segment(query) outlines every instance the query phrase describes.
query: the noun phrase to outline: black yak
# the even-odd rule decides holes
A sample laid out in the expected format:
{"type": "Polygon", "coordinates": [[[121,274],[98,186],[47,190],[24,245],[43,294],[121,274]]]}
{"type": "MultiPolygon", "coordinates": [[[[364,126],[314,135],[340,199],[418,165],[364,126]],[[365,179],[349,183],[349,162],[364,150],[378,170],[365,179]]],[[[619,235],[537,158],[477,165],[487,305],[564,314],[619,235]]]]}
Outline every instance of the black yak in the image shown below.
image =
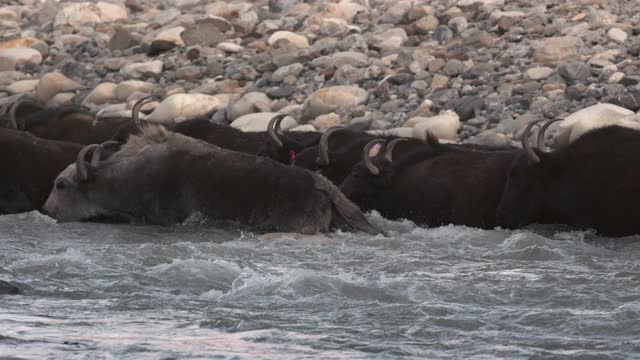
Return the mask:
{"type": "Polygon", "coordinates": [[[141,136],[134,136],[114,154],[101,161],[102,145],[90,145],[80,152],[76,161],[60,174],[43,210],[60,221],[76,221],[106,218],[121,220],[141,220],[155,224],[172,224],[182,221],[193,213],[201,213],[212,220],[231,221],[261,231],[277,231],[311,233],[328,231],[334,225],[373,233],[375,231],[358,208],[324,177],[306,170],[281,164],[270,159],[228,150],[179,134],[166,131],[162,126],[148,125],[141,136]],[[87,164],[85,157],[93,151],[91,163],[87,164]]]}
{"type": "Polygon", "coordinates": [[[532,223],[559,223],[571,225],[581,229],[592,228],[601,234],[609,236],[624,236],[640,233],[640,221],[635,217],[640,209],[640,172],[635,164],[640,163],[640,131],[620,126],[610,126],[590,131],[566,147],[552,152],[546,152],[531,147],[525,133],[522,140],[526,152],[515,159],[511,167],[506,185],[497,211],[499,222],[507,227],[515,228],[532,223]]]}
{"type": "Polygon", "coordinates": [[[82,145],[64,142],[41,139],[30,134],[8,129],[0,128],[0,153],[2,157],[0,164],[0,214],[18,213],[40,209],[44,204],[58,174],[70,164],[74,162],[77,154],[82,149],[82,145]]]}

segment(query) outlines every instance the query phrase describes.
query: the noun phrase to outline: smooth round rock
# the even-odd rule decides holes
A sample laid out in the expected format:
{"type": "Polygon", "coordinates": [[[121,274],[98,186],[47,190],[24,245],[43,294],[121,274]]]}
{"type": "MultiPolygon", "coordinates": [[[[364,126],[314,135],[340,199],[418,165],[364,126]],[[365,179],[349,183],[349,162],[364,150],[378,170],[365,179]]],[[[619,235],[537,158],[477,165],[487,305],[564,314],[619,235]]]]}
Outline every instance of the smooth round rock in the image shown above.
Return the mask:
{"type": "Polygon", "coordinates": [[[34,49],[28,48],[22,48],[18,47],[16,48],[8,48],[0,49],[0,59],[5,59],[12,62],[15,66],[28,65],[37,65],[42,64],[43,58],[40,52],[34,49]]]}
{"type": "Polygon", "coordinates": [[[68,78],[61,73],[53,72],[54,73],[49,73],[42,76],[37,86],[36,91],[37,96],[43,103],[47,103],[50,100],[57,94],[63,92],[71,92],[83,88],[82,85],[68,78]]]}
{"type": "Polygon", "coordinates": [[[107,103],[116,98],[115,90],[117,86],[117,84],[109,82],[98,84],[86,97],[83,102],[85,104],[101,105],[107,103]]]}
{"type": "Polygon", "coordinates": [[[322,88],[316,91],[307,99],[303,112],[302,118],[306,120],[313,119],[320,115],[333,112],[340,107],[348,108],[357,106],[365,103],[368,98],[368,92],[356,86],[340,85],[322,88]]]}
{"type": "Polygon", "coordinates": [[[232,95],[222,94],[212,96],[201,94],[176,94],[170,96],[163,100],[160,104],[147,118],[147,121],[163,123],[174,123],[211,114],[212,113],[227,106],[232,95]]]}
{"type": "Polygon", "coordinates": [[[300,49],[309,48],[309,41],[305,36],[301,35],[288,31],[277,31],[270,36],[267,42],[271,47],[278,41],[284,39],[288,40],[292,44],[296,47],[300,49]]]}
{"type": "MultiPolygon", "coordinates": [[[[269,123],[272,118],[279,114],[272,112],[263,112],[257,113],[247,114],[238,118],[230,124],[230,126],[246,132],[257,132],[266,131],[269,123]]],[[[286,116],[281,123],[281,127],[284,131],[297,126],[298,124],[295,119],[289,116],[286,116]]]]}
{"type": "Polygon", "coordinates": [[[29,93],[34,91],[39,81],[40,80],[22,80],[13,83],[6,88],[6,91],[12,94],[16,94],[29,93]]]}

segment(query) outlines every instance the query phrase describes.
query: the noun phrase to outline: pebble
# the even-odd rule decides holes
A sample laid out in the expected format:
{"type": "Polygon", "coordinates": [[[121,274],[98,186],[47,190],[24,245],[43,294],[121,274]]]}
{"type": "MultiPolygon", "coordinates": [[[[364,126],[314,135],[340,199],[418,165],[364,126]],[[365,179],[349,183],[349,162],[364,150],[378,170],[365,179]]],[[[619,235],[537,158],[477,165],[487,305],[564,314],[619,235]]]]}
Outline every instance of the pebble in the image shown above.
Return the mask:
{"type": "Polygon", "coordinates": [[[627,39],[628,35],[625,31],[615,27],[610,29],[607,33],[607,38],[617,43],[623,44],[627,39]]]}
{"type": "Polygon", "coordinates": [[[529,69],[525,72],[524,77],[533,80],[542,80],[547,78],[553,74],[554,70],[548,67],[535,67],[529,69]]]}
{"type": "Polygon", "coordinates": [[[303,49],[309,48],[309,42],[305,36],[301,35],[288,31],[277,31],[270,36],[267,43],[272,46],[277,42],[282,40],[286,40],[293,45],[298,48],[303,49]]]}
{"type": "Polygon", "coordinates": [[[120,70],[120,74],[124,75],[125,77],[132,78],[139,78],[144,75],[151,74],[160,74],[163,69],[163,62],[159,60],[146,62],[138,63],[131,63],[126,65],[120,70]]]}

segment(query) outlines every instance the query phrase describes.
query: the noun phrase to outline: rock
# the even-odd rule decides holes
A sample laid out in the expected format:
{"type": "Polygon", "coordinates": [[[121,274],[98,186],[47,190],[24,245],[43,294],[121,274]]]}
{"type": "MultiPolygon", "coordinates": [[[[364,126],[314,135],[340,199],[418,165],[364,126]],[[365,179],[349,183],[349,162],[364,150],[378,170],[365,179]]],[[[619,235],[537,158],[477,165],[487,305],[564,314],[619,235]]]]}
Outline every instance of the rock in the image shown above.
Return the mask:
{"type": "Polygon", "coordinates": [[[115,90],[117,86],[115,83],[106,82],[98,85],[87,95],[83,101],[84,106],[97,105],[102,105],[111,101],[116,98],[115,90]]]}
{"type": "Polygon", "coordinates": [[[509,138],[504,135],[505,134],[497,133],[495,131],[489,130],[472,137],[464,141],[465,144],[469,144],[476,145],[500,148],[510,145],[509,138]]]}
{"type": "Polygon", "coordinates": [[[328,114],[320,115],[314,119],[311,123],[314,127],[314,128],[322,130],[323,129],[327,129],[331,127],[340,125],[341,121],[340,120],[340,116],[333,112],[328,114]]]}
{"type": "Polygon", "coordinates": [[[222,94],[212,96],[200,94],[176,94],[170,96],[163,100],[157,108],[146,118],[148,121],[162,123],[174,123],[202,116],[206,116],[214,112],[227,106],[232,95],[222,94]]]}
{"type": "Polygon", "coordinates": [[[128,19],[127,10],[122,6],[100,1],[98,2],[84,2],[71,4],[66,6],[60,11],[56,15],[53,23],[54,27],[66,25],[79,28],[83,25],[94,25],[104,23],[109,23],[128,19]]]}
{"type": "Polygon", "coordinates": [[[550,64],[555,64],[570,60],[577,58],[580,53],[582,46],[582,41],[575,37],[565,36],[567,37],[555,37],[549,38],[541,42],[536,51],[535,61],[550,64]]]}
{"type": "Polygon", "coordinates": [[[294,63],[294,64],[283,66],[277,69],[271,76],[271,81],[275,83],[282,82],[285,78],[289,76],[293,76],[297,77],[302,71],[305,67],[300,63],[294,63]]]}
{"type": "Polygon", "coordinates": [[[591,71],[589,65],[583,62],[573,62],[565,64],[558,66],[558,74],[564,78],[569,81],[580,81],[588,79],[591,75],[591,71]]]}
{"type": "Polygon", "coordinates": [[[628,36],[626,32],[618,28],[614,28],[616,27],[610,29],[607,33],[607,38],[615,42],[620,44],[624,43],[627,39],[628,36]]]}
{"type": "Polygon", "coordinates": [[[242,51],[243,47],[239,45],[233,43],[227,42],[222,42],[216,45],[217,50],[218,49],[224,51],[228,53],[238,53],[242,51]]]}
{"type": "Polygon", "coordinates": [[[108,48],[113,51],[114,50],[124,50],[136,45],[136,41],[131,34],[130,31],[120,28],[119,28],[110,39],[108,44],[108,48]]]}
{"type": "Polygon", "coordinates": [[[202,74],[202,72],[199,66],[192,65],[189,65],[182,67],[175,72],[176,79],[183,80],[195,80],[201,78],[202,74]]]}
{"type": "Polygon", "coordinates": [[[306,125],[301,125],[294,127],[288,130],[291,131],[310,132],[318,131],[317,130],[317,129],[311,125],[309,124],[304,124],[306,125]]]}
{"type": "Polygon", "coordinates": [[[389,30],[376,34],[374,38],[379,42],[378,45],[381,48],[386,51],[395,50],[401,47],[408,38],[407,34],[405,30],[401,28],[394,28],[389,30]]]}
{"type": "MultiPolygon", "coordinates": [[[[230,124],[230,126],[245,132],[253,132],[266,131],[269,123],[272,118],[279,114],[272,112],[262,112],[260,113],[254,113],[245,115],[237,119],[230,124]]],[[[285,131],[298,125],[295,119],[289,116],[286,116],[281,123],[281,128],[285,131]]]]}
{"type": "Polygon", "coordinates": [[[524,75],[525,78],[533,80],[541,80],[545,79],[550,76],[553,72],[553,69],[552,69],[548,67],[535,67],[527,70],[524,75]]]}
{"type": "Polygon", "coordinates": [[[368,98],[368,92],[356,86],[339,85],[337,86],[332,86],[319,89],[309,96],[305,103],[302,115],[302,120],[308,120],[313,119],[320,115],[336,111],[339,107],[347,108],[354,107],[365,103],[368,98]]]}
{"type": "Polygon", "coordinates": [[[453,39],[453,33],[448,27],[444,25],[441,25],[437,27],[432,36],[434,41],[435,40],[440,44],[445,44],[449,42],[453,39]]]}
{"type": "Polygon", "coordinates": [[[435,74],[432,79],[430,86],[430,88],[432,91],[437,89],[446,87],[450,79],[446,76],[438,74],[435,74]]]}
{"type": "Polygon", "coordinates": [[[232,121],[237,119],[247,114],[262,112],[271,112],[271,99],[263,93],[259,92],[249,92],[241,97],[238,101],[229,104],[227,111],[227,118],[232,121]]]}
{"type": "Polygon", "coordinates": [[[332,57],[332,63],[334,67],[338,68],[343,65],[350,65],[356,67],[365,67],[368,63],[368,59],[367,55],[359,52],[350,51],[341,52],[335,53],[332,57]]]}
{"type": "Polygon", "coordinates": [[[63,107],[64,106],[68,106],[72,104],[72,99],[76,96],[74,95],[76,94],[72,93],[62,92],[64,93],[59,93],[57,94],[50,100],[46,103],[46,107],[55,108],[63,107]]]}
{"type": "Polygon", "coordinates": [[[600,103],[580,110],[566,117],[563,121],[559,123],[558,128],[554,136],[554,141],[558,146],[563,147],[568,145],[586,132],[593,129],[609,125],[621,123],[622,120],[634,114],[634,112],[625,108],[611,104],[600,103]]]}
{"type": "Polygon", "coordinates": [[[139,78],[143,76],[143,75],[152,74],[156,75],[162,73],[163,67],[163,62],[159,60],[146,62],[138,63],[131,63],[126,65],[120,70],[120,74],[130,78],[139,78]]]}
{"type": "Polygon", "coordinates": [[[494,46],[495,40],[491,34],[485,31],[478,31],[464,39],[463,44],[469,46],[476,48],[490,48],[494,46]]]}
{"type": "Polygon", "coordinates": [[[28,48],[5,48],[0,50],[0,60],[2,60],[10,62],[16,66],[29,65],[38,65],[42,62],[43,58],[40,52],[34,49],[28,48]]]}
{"type": "Polygon", "coordinates": [[[458,60],[452,59],[447,62],[445,66],[442,70],[443,73],[448,76],[456,76],[460,74],[465,70],[465,66],[462,62],[458,60]]]}
{"type": "Polygon", "coordinates": [[[625,74],[621,72],[615,72],[607,79],[607,83],[612,84],[614,84],[620,82],[625,76],[625,74]]]}
{"type": "Polygon", "coordinates": [[[458,115],[454,112],[450,110],[446,110],[438,115],[430,117],[415,117],[408,120],[404,126],[412,128],[413,137],[425,140],[427,131],[441,139],[456,141],[457,139],[457,133],[461,125],[458,115]]]}
{"type": "Polygon", "coordinates": [[[287,85],[282,85],[284,86],[275,87],[268,90],[267,90],[266,94],[271,98],[276,98],[276,99],[288,97],[292,95],[296,92],[296,90],[293,86],[287,85]]]}
{"type": "Polygon", "coordinates": [[[22,38],[6,41],[4,41],[0,42],[0,49],[11,48],[29,48],[33,46],[38,40],[34,38],[28,37],[26,38],[22,38]]]}
{"type": "Polygon", "coordinates": [[[184,46],[185,44],[181,35],[186,29],[180,26],[178,27],[172,28],[161,32],[157,34],[152,42],[152,47],[154,42],[159,44],[164,43],[169,43],[174,45],[174,47],[179,46],[184,46]]]}
{"type": "Polygon", "coordinates": [[[451,19],[450,19],[448,23],[449,28],[455,33],[459,34],[467,30],[468,24],[467,19],[464,17],[455,17],[451,19]]]}
{"type": "Polygon", "coordinates": [[[119,101],[125,101],[132,93],[137,92],[148,94],[150,94],[155,85],[151,83],[146,82],[137,80],[129,80],[119,83],[114,90],[115,98],[119,101]]]}
{"type": "Polygon", "coordinates": [[[465,96],[458,100],[455,104],[453,110],[459,117],[460,121],[466,121],[474,117],[479,115],[480,111],[485,108],[485,103],[483,99],[479,96],[465,96]]]}
{"type": "Polygon", "coordinates": [[[218,26],[218,20],[212,19],[214,20],[204,19],[185,29],[180,35],[184,43],[188,46],[200,45],[201,46],[208,46],[212,47],[223,41],[223,35],[218,26]]]}
{"type": "Polygon", "coordinates": [[[46,103],[50,100],[57,94],[63,92],[71,92],[83,88],[82,85],[68,78],[61,73],[53,72],[54,73],[49,73],[42,76],[36,88],[36,92],[37,96],[41,102],[46,103]]]}
{"type": "Polygon", "coordinates": [[[421,18],[415,22],[416,29],[418,34],[422,34],[425,35],[435,30],[439,25],[439,21],[434,15],[428,15],[421,18]]]}
{"type": "Polygon", "coordinates": [[[29,93],[34,91],[39,81],[40,80],[22,80],[13,83],[9,86],[5,90],[11,94],[16,94],[29,93]]]}
{"type": "Polygon", "coordinates": [[[277,42],[281,40],[286,40],[296,47],[300,49],[305,49],[310,47],[309,42],[305,36],[288,31],[277,31],[271,35],[267,41],[268,45],[272,46],[277,42]]]}

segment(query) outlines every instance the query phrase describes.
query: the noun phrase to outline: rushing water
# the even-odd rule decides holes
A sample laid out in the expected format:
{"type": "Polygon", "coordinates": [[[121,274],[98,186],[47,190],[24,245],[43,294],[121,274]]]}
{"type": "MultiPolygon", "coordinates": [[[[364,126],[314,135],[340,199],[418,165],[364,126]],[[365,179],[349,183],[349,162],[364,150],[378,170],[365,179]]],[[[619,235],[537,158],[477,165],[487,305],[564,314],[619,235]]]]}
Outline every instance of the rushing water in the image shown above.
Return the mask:
{"type": "Polygon", "coordinates": [[[372,214],[372,221],[390,231],[387,237],[340,233],[299,238],[287,235],[265,237],[204,226],[196,221],[172,228],[94,224],[60,224],[38,213],[0,217],[0,278],[21,286],[24,295],[0,295],[0,356],[61,359],[306,358],[497,358],[640,358],[640,242],[638,238],[602,239],[592,234],[553,226],[515,231],[490,231],[454,226],[426,229],[407,222],[390,222],[372,214]]]}

